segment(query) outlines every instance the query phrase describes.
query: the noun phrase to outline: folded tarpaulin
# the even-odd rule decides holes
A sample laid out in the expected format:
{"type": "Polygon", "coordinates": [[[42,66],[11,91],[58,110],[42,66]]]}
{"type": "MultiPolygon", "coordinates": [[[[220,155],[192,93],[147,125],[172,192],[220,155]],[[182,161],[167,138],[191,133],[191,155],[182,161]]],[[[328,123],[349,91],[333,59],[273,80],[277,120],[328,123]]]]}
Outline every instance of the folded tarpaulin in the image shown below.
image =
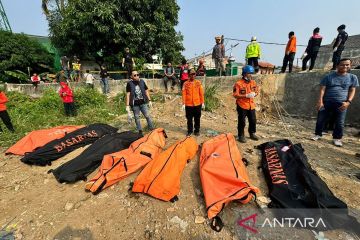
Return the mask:
{"type": "Polygon", "coordinates": [[[255,195],[259,192],[259,189],[251,184],[239,150],[234,137],[231,133],[219,135],[203,143],[200,158],[200,176],[205,199],[208,218],[211,219],[211,226],[213,230],[220,231],[223,225],[221,220],[218,216],[225,206],[232,201],[237,201],[243,204],[245,204],[252,200],[255,195]]]}
{"type": "Polygon", "coordinates": [[[62,138],[54,140],[48,143],[42,147],[24,156],[21,161],[27,164],[44,166],[47,165],[51,165],[51,162],[61,157],[62,157],[76,149],[92,143],[107,134],[114,133],[119,129],[113,127],[109,125],[98,123],[100,124],[92,124],[80,129],[74,131],[68,134],[62,138]]]}
{"type": "Polygon", "coordinates": [[[15,144],[8,149],[4,154],[26,155],[24,154],[32,152],[38,148],[43,146],[53,140],[62,138],[67,134],[84,127],[84,125],[77,126],[73,126],[58,126],[53,128],[47,129],[36,130],[31,132],[24,137],[15,144]]]}
{"type": "Polygon", "coordinates": [[[348,210],[347,205],[333,194],[326,184],[311,167],[305,154],[301,144],[294,144],[289,140],[285,139],[272,142],[268,142],[260,145],[259,148],[262,152],[262,158],[261,165],[269,190],[270,199],[272,200],[268,207],[285,209],[280,212],[285,215],[290,213],[292,218],[300,218],[321,217],[325,224],[320,224],[319,227],[327,226],[324,230],[343,228],[360,231],[360,226],[354,217],[348,215],[348,210]],[[284,210],[290,209],[288,212],[284,210]]]}
{"type": "Polygon", "coordinates": [[[97,194],[104,189],[118,182],[143,167],[149,162],[156,158],[164,150],[166,134],[163,128],[157,128],[131,144],[129,148],[118,152],[106,155],[104,157],[98,172],[90,181],[88,181],[85,187],[86,191],[90,191],[94,194],[97,194]]]}
{"type": "Polygon", "coordinates": [[[136,133],[129,131],[119,133],[114,133],[106,135],[96,141],[86,149],[78,156],[71,160],[65,163],[54,170],[50,170],[54,175],[58,182],[63,183],[63,182],[70,183],[75,182],[79,180],[86,180],[87,176],[100,166],[104,155],[120,151],[129,147],[131,143],[137,140],[142,137],[142,134],[136,133]]]}
{"type": "Polygon", "coordinates": [[[188,137],[183,140],[181,140],[174,144],[164,151],[155,159],[147,164],[146,166],[138,176],[135,181],[132,190],[134,192],[142,192],[150,195],[156,198],[166,201],[176,200],[180,190],[180,178],[187,162],[193,158],[196,154],[198,149],[198,145],[196,141],[193,137],[188,137]]]}

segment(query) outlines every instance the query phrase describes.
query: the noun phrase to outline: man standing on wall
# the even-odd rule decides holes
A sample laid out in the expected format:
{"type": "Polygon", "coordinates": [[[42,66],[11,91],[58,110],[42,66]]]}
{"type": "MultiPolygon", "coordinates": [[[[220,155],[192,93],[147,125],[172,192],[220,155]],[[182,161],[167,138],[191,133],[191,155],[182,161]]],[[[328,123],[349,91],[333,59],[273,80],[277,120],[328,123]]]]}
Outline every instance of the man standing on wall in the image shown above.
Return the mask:
{"type": "Polygon", "coordinates": [[[304,56],[302,63],[302,71],[306,71],[307,62],[310,60],[310,64],[309,71],[310,71],[314,68],[315,62],[316,59],[321,45],[322,40],[322,36],[319,33],[320,29],[321,28],[317,27],[313,30],[313,34],[309,39],[307,47],[305,51],[304,56]]]}
{"type": "Polygon", "coordinates": [[[332,114],[335,120],[335,127],[333,133],[333,141],[334,145],[340,147],[343,145],[341,140],[343,136],[343,131],[347,109],[350,105],[355,95],[355,88],[359,86],[358,79],[356,75],[349,73],[351,66],[351,59],[341,59],[337,66],[337,71],[329,74],[322,79],[320,83],[320,94],[317,106],[318,113],[315,131],[315,135],[312,140],[316,141],[321,138],[325,122],[328,120],[330,114],[332,114]]]}
{"type": "Polygon", "coordinates": [[[338,34],[333,46],[333,55],[332,59],[333,65],[332,70],[336,70],[338,65],[341,58],[342,51],[344,50],[345,46],[345,44],[348,38],[348,34],[345,31],[346,26],[344,25],[345,24],[341,25],[337,28],[338,34]]]}
{"type": "Polygon", "coordinates": [[[128,46],[125,50],[124,56],[122,60],[122,66],[126,69],[127,73],[127,79],[129,79],[132,73],[133,69],[134,65],[135,67],[135,62],[131,53],[130,52],[128,46]]]}
{"type": "Polygon", "coordinates": [[[285,51],[285,55],[283,60],[283,64],[281,72],[284,73],[285,73],[288,63],[289,65],[289,73],[293,72],[292,71],[293,63],[295,57],[296,51],[296,37],[293,31],[291,31],[290,33],[289,31],[288,38],[289,38],[285,51]]]}
{"type": "Polygon", "coordinates": [[[131,116],[131,109],[134,115],[136,126],[138,131],[142,134],[143,130],[140,121],[140,111],[144,116],[148,124],[148,127],[151,131],[154,127],[152,120],[150,116],[148,107],[152,107],[152,104],[148,88],[144,80],[140,79],[137,71],[133,71],[131,74],[131,80],[127,83],[126,88],[126,110],[129,116],[131,116]]]}
{"type": "Polygon", "coordinates": [[[216,36],[215,38],[216,44],[213,48],[212,57],[215,63],[215,67],[217,72],[220,76],[223,75],[225,75],[225,67],[224,63],[225,53],[225,47],[223,43],[222,42],[223,36],[216,36]]]}
{"type": "Polygon", "coordinates": [[[255,73],[258,73],[259,69],[258,59],[259,60],[261,56],[261,48],[259,43],[257,43],[257,39],[254,35],[251,39],[251,43],[247,46],[246,51],[246,57],[247,65],[253,66],[254,70],[255,68],[255,73]]]}

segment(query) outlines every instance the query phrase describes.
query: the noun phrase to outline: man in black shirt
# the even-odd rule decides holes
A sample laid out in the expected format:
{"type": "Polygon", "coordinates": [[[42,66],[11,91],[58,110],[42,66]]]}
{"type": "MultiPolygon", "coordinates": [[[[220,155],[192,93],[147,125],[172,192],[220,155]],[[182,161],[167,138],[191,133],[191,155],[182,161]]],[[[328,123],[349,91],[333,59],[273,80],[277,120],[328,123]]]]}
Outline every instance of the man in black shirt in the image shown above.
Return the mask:
{"type": "Polygon", "coordinates": [[[308,44],[304,54],[302,65],[302,71],[306,71],[307,65],[307,63],[310,59],[310,64],[309,71],[310,71],[314,68],[315,62],[316,59],[321,46],[322,38],[322,37],[319,33],[321,28],[317,27],[313,30],[313,34],[310,38],[308,42],[308,44]]]}
{"type": "Polygon", "coordinates": [[[107,70],[105,66],[101,66],[100,75],[103,87],[103,94],[108,94],[109,92],[108,74],[107,70]]]}
{"type": "Polygon", "coordinates": [[[129,52],[129,48],[125,48],[125,51],[124,56],[122,60],[122,65],[127,71],[127,79],[129,79],[131,75],[133,68],[135,64],[134,60],[131,53],[129,52]]]}
{"type": "Polygon", "coordinates": [[[346,26],[344,25],[340,25],[337,29],[337,30],[339,34],[338,34],[333,46],[333,55],[332,59],[333,65],[332,70],[336,70],[336,68],[340,61],[342,52],[344,50],[345,46],[345,44],[348,38],[348,34],[345,31],[346,26]]]}
{"type": "Polygon", "coordinates": [[[136,126],[138,131],[142,134],[142,127],[140,121],[140,111],[146,119],[149,128],[151,131],[154,127],[151,117],[150,118],[148,107],[152,107],[152,104],[148,88],[146,84],[143,80],[139,78],[139,75],[137,71],[132,71],[130,80],[126,86],[126,110],[130,119],[131,117],[131,109],[134,115],[136,126]]]}

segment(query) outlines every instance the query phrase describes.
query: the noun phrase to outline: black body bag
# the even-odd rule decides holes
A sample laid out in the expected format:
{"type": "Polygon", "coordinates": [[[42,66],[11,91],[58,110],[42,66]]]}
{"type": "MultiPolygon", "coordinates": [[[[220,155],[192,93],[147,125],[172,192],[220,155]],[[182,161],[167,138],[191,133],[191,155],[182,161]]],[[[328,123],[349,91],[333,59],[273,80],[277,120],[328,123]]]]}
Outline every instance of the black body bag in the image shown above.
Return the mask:
{"type": "Polygon", "coordinates": [[[71,160],[65,163],[54,170],[50,170],[49,172],[52,172],[59,183],[71,183],[75,182],[79,180],[86,180],[87,176],[100,166],[104,155],[120,151],[129,147],[131,143],[144,136],[142,134],[136,133],[129,131],[125,131],[127,132],[109,134],[99,139],[86,149],[78,156],[71,160]]]}
{"type": "MultiPolygon", "coordinates": [[[[290,141],[285,139],[272,142],[268,142],[260,145],[259,148],[262,152],[261,166],[269,189],[269,196],[272,201],[269,205],[270,208],[277,208],[273,211],[279,212],[287,217],[300,218],[304,219],[310,217],[323,220],[324,224],[320,224],[314,229],[323,230],[327,230],[341,228],[347,229],[358,233],[360,229],[360,225],[355,217],[349,215],[347,205],[333,194],[326,184],[311,167],[300,143],[295,145],[290,141]]],[[[310,225],[306,227],[312,228],[310,225]]]]}
{"type": "Polygon", "coordinates": [[[54,140],[39,148],[33,152],[27,154],[20,160],[26,164],[35,165],[41,165],[39,166],[51,165],[51,162],[66,155],[74,150],[94,142],[98,139],[102,137],[107,134],[117,132],[118,129],[106,124],[97,124],[92,124],[80,129],[74,131],[68,134],[62,138],[54,140]]]}

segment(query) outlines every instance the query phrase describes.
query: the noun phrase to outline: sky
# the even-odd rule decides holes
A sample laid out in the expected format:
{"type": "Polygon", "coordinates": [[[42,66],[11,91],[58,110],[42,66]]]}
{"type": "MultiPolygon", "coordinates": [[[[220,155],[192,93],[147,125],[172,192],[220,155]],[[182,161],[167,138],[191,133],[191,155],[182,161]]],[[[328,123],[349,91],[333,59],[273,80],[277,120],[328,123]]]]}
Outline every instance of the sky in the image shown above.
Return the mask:
{"type": "MultiPolygon", "coordinates": [[[[223,35],[227,38],[250,40],[252,36],[256,36],[258,41],[282,43],[286,43],[288,39],[288,33],[294,30],[298,44],[306,45],[314,27],[320,27],[320,34],[324,37],[323,44],[329,44],[336,36],[338,26],[346,23],[348,35],[360,34],[360,0],[354,0],[341,1],[335,0],[249,0],[177,0],[180,7],[179,20],[176,30],[183,34],[185,51],[183,53],[186,58],[192,58],[210,50],[214,45],[214,36],[223,35]]],[[[6,12],[13,32],[23,32],[29,34],[47,36],[48,32],[48,25],[41,8],[41,0],[2,0],[6,12]]],[[[284,54],[285,46],[266,45],[262,43],[262,60],[281,65],[284,54]]],[[[244,62],[246,43],[241,43],[231,51],[237,62],[244,62]]],[[[238,42],[225,40],[227,50],[238,42]]],[[[298,47],[296,58],[301,56],[305,48],[298,47]]]]}

